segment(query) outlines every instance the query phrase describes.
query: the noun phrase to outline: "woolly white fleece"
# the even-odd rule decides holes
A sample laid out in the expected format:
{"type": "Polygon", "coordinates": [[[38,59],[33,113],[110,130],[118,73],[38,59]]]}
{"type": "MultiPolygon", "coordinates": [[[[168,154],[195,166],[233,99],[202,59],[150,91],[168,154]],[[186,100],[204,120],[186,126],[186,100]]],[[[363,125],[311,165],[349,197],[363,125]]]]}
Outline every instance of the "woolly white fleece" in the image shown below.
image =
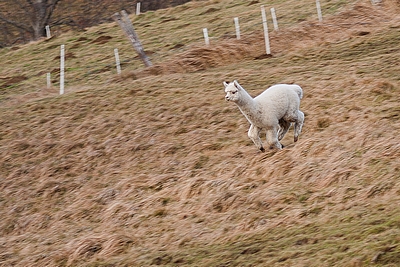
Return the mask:
{"type": "Polygon", "coordinates": [[[282,146],[279,141],[284,137],[292,122],[295,123],[294,141],[296,142],[301,131],[304,120],[304,114],[299,110],[300,102],[303,96],[303,92],[300,86],[293,84],[278,84],[272,86],[253,99],[240,84],[236,81],[229,83],[224,82],[226,96],[226,100],[234,102],[239,108],[243,114],[251,124],[248,134],[249,137],[261,151],[265,151],[259,136],[260,131],[264,129],[267,133],[266,136],[268,144],[282,150],[282,146]]]}

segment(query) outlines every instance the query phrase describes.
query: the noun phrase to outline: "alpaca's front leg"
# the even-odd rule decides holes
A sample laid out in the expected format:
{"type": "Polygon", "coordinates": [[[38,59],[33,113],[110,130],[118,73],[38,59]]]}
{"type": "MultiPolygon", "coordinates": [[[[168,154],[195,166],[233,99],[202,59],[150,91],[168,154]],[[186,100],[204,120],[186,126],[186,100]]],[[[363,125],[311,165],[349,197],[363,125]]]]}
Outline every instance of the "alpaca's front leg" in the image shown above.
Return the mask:
{"type": "Polygon", "coordinates": [[[278,135],[276,127],[271,129],[267,129],[266,136],[267,141],[271,148],[275,147],[280,150],[282,149],[282,146],[278,140],[278,135]]]}
{"type": "Polygon", "coordinates": [[[251,139],[258,149],[259,149],[263,152],[266,150],[263,147],[262,142],[259,136],[261,129],[252,125],[251,125],[248,131],[248,137],[251,139]]]}

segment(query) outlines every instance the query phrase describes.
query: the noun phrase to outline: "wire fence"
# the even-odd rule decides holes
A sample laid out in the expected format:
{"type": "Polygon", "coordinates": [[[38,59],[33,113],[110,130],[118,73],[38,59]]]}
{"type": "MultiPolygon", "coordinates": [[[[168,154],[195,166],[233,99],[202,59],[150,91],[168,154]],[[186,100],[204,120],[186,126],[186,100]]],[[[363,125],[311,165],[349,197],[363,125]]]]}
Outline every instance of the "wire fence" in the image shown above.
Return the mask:
{"type": "MultiPolygon", "coordinates": [[[[76,79],[76,81],[83,80],[87,78],[92,75],[102,73],[109,71],[113,73],[117,73],[116,63],[110,53],[110,63],[106,64],[100,64],[75,66],[73,69],[75,71],[83,72],[80,79],[76,79]]],[[[235,26],[233,17],[231,23],[222,22],[214,24],[210,31],[211,35],[209,37],[211,43],[215,43],[221,40],[228,38],[235,38],[235,26]],[[218,29],[218,32],[223,32],[222,36],[214,34],[213,29],[218,29]]],[[[263,22],[260,18],[260,22],[245,23],[245,26],[241,26],[241,33],[251,32],[256,31],[261,31],[263,22]]],[[[204,37],[199,30],[199,33],[193,36],[191,36],[190,41],[192,44],[199,45],[204,44],[204,37]]],[[[133,56],[120,60],[120,66],[129,65],[127,64],[134,62],[139,64],[140,60],[139,56],[133,56]]],[[[183,52],[189,48],[185,44],[185,46],[170,49],[170,53],[174,54],[183,52]]],[[[165,54],[165,52],[154,51],[151,56],[152,58],[157,59],[161,59],[165,54]]],[[[286,22],[288,23],[282,23],[283,27],[289,25],[293,25],[293,23],[286,22]]],[[[146,45],[152,45],[152,43],[147,42],[146,45]]],[[[154,43],[154,45],[158,45],[158,43],[154,43]]],[[[271,31],[274,29],[268,29],[271,31]]]]}
{"type": "MultiPolygon", "coordinates": [[[[235,29],[234,17],[230,18],[223,18],[219,21],[209,22],[207,26],[213,25],[207,31],[210,44],[212,44],[224,39],[237,37],[237,33],[235,29]]],[[[277,22],[272,23],[272,19],[273,15],[272,10],[268,13],[268,24],[273,25],[274,23],[274,27],[268,27],[268,33],[277,30],[277,25],[281,31],[290,26],[294,25],[298,22],[305,21],[307,18],[312,16],[312,20],[318,18],[321,23],[323,12],[319,9],[320,5],[316,4],[314,7],[314,13],[308,12],[305,14],[300,14],[297,18],[285,19],[280,19],[279,14],[279,10],[276,11],[278,19],[277,22]]],[[[108,72],[113,74],[117,74],[117,66],[111,50],[108,58],[111,62],[106,64],[97,63],[93,65],[84,65],[75,67],[74,71],[84,72],[79,77],[76,77],[75,82],[89,79],[92,76],[96,74],[108,72]]],[[[250,11],[245,11],[241,14],[237,15],[240,27],[240,34],[252,33],[256,31],[262,32],[263,26],[263,22],[260,15],[260,9],[255,9],[250,11]],[[254,16],[258,16],[258,22],[255,21],[254,16]]],[[[190,43],[198,45],[207,45],[200,29],[196,35],[190,37],[190,43]]],[[[123,67],[128,65],[134,62],[134,65],[139,65],[140,58],[137,55],[132,57],[124,58],[120,60],[120,65],[123,67]]],[[[191,47],[185,45],[170,49],[169,54],[171,55],[182,52],[183,52],[191,47]]],[[[150,57],[154,60],[161,60],[165,55],[165,51],[154,51],[150,57]]],[[[152,46],[157,47],[158,43],[147,42],[145,42],[145,46],[152,46]]],[[[355,23],[341,23],[345,25],[351,26],[355,23]]],[[[338,24],[323,24],[326,26],[334,26],[338,24]]],[[[368,24],[368,22],[357,22],[360,24],[368,24]]],[[[328,12],[332,13],[333,9],[328,12]]],[[[315,1],[319,4],[319,0],[315,1]]]]}

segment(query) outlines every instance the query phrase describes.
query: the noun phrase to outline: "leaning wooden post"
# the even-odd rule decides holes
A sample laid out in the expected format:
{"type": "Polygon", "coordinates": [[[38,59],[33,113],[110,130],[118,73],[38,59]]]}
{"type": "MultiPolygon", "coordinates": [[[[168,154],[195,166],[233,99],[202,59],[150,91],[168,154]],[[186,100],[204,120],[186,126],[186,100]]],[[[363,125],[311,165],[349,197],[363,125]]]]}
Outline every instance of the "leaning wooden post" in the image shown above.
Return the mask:
{"type": "Polygon", "coordinates": [[[126,11],[122,10],[121,14],[117,12],[112,16],[114,20],[118,23],[121,28],[131,42],[136,51],[146,67],[152,66],[152,64],[150,60],[145,53],[141,43],[135,31],[126,11]]]}

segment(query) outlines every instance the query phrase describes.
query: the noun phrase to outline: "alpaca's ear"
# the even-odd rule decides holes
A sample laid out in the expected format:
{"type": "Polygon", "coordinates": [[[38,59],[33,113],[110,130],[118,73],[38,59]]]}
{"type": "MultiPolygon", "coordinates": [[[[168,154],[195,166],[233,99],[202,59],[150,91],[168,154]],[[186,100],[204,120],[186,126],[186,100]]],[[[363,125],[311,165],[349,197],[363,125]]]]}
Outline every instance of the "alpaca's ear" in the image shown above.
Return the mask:
{"type": "Polygon", "coordinates": [[[229,82],[225,81],[224,80],[223,84],[226,88],[229,84],[229,82]]]}
{"type": "Polygon", "coordinates": [[[241,89],[241,87],[237,81],[238,80],[234,80],[234,84],[237,89],[241,89]]]}

